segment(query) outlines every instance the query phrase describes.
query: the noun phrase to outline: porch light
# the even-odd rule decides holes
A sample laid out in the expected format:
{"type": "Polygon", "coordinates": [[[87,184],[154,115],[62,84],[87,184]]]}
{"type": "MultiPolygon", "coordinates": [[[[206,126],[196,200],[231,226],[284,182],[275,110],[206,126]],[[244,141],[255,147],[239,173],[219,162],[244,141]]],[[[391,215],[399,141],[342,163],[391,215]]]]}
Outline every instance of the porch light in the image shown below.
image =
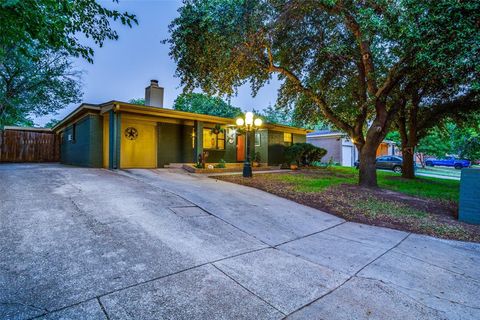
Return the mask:
{"type": "Polygon", "coordinates": [[[236,121],[237,127],[241,128],[246,132],[245,136],[246,152],[246,156],[243,169],[243,177],[252,177],[252,170],[250,162],[250,154],[249,147],[248,138],[250,131],[258,129],[262,124],[262,120],[259,118],[254,119],[254,115],[253,112],[247,112],[245,115],[245,119],[241,118],[237,118],[236,121]]]}

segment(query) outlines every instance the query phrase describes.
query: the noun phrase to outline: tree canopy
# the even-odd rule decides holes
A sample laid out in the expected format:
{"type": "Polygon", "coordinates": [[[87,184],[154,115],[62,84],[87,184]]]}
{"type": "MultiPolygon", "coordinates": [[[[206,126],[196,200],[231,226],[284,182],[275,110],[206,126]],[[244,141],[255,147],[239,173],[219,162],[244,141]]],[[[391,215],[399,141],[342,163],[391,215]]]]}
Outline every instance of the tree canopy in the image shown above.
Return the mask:
{"type": "Polygon", "coordinates": [[[474,114],[468,121],[460,123],[456,123],[451,120],[447,120],[431,129],[419,142],[417,151],[424,154],[441,158],[449,155],[453,155],[471,160],[480,160],[480,115],[474,114]]]}
{"type": "Polygon", "coordinates": [[[80,85],[80,73],[74,71],[69,60],[70,56],[81,57],[93,63],[93,50],[91,44],[102,46],[107,39],[116,40],[118,35],[111,25],[111,21],[118,21],[122,24],[130,26],[137,21],[135,16],[126,12],[122,13],[105,7],[94,0],[0,0],[0,125],[33,125],[31,115],[40,116],[55,112],[73,102],[77,102],[81,96],[80,85]]]}
{"type": "MultiPolygon", "coordinates": [[[[62,50],[73,56],[80,56],[92,62],[94,50],[78,38],[82,36],[93,41],[97,45],[101,47],[107,39],[114,40],[118,39],[118,33],[111,27],[110,20],[117,21],[130,27],[138,22],[134,14],[124,13],[108,9],[94,0],[0,0],[0,61],[4,58],[9,48],[16,47],[26,55],[33,45],[41,49],[62,50]]],[[[111,0],[117,3],[118,0],[111,0]]]]}
{"type": "Polygon", "coordinates": [[[468,74],[468,90],[478,88],[478,64],[480,3],[476,1],[437,0],[360,1],[310,0],[246,0],[240,1],[186,0],[177,18],[171,24],[170,54],[177,63],[177,73],[187,90],[199,87],[209,94],[234,94],[239,86],[250,82],[254,93],[276,74],[283,80],[278,99],[279,106],[294,106],[305,120],[316,122],[323,117],[335,126],[350,135],[360,152],[360,183],[369,186],[376,186],[375,163],[376,149],[388,132],[395,117],[409,98],[404,93],[410,79],[418,78],[418,70],[445,70],[451,64],[458,64],[457,71],[472,61],[475,69],[468,74]]]}
{"type": "Polygon", "coordinates": [[[219,98],[200,93],[183,93],[178,96],[174,102],[173,109],[181,111],[203,114],[229,118],[234,118],[242,115],[242,109],[233,106],[219,98]]]}
{"type": "Polygon", "coordinates": [[[132,104],[145,105],[145,99],[143,98],[133,98],[132,100],[131,98],[128,102],[132,104]]]}
{"type": "Polygon", "coordinates": [[[66,52],[54,52],[47,50],[30,49],[30,55],[24,55],[15,50],[8,51],[8,58],[3,60],[0,64],[0,126],[7,125],[33,125],[31,115],[42,116],[56,112],[71,103],[78,102],[81,96],[80,81],[80,73],[74,70],[66,52]]]}

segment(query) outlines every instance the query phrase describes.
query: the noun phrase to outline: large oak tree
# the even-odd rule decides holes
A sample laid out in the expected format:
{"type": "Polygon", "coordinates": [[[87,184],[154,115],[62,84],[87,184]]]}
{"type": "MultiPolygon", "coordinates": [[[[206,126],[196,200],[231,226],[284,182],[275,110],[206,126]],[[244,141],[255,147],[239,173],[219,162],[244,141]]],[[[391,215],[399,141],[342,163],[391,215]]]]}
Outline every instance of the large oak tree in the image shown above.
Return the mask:
{"type": "Polygon", "coordinates": [[[211,94],[233,94],[238,87],[249,82],[255,92],[276,74],[283,80],[278,99],[280,105],[293,105],[305,119],[316,121],[321,117],[325,118],[352,138],[360,154],[359,184],[366,186],[376,186],[375,156],[377,148],[388,132],[393,120],[409,98],[402,93],[408,82],[408,77],[415,74],[418,66],[442,68],[461,50],[468,50],[477,45],[478,37],[478,1],[437,0],[381,0],[377,1],[317,0],[185,0],[179,15],[170,26],[171,55],[177,63],[177,73],[187,91],[199,87],[211,94]]]}

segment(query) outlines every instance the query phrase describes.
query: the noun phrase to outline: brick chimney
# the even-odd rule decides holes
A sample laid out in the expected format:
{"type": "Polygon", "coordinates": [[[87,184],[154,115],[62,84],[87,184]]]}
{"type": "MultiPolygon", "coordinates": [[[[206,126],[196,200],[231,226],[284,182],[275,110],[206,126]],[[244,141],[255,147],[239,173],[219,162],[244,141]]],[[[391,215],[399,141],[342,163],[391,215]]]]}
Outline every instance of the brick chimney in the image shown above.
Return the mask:
{"type": "Polygon", "coordinates": [[[151,82],[149,86],[145,88],[145,105],[159,108],[163,108],[164,94],[164,88],[158,86],[158,80],[151,80],[151,82]]]}

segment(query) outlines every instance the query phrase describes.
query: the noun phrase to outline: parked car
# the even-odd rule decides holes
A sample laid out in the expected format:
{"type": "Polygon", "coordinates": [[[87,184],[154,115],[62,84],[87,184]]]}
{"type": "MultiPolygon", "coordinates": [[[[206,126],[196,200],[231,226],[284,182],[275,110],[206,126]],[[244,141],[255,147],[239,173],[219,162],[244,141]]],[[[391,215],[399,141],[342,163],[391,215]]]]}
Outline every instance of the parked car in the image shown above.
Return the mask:
{"type": "Polygon", "coordinates": [[[436,159],[432,158],[428,159],[425,161],[425,165],[430,167],[437,166],[442,166],[453,167],[456,169],[460,169],[471,166],[471,162],[468,160],[461,159],[457,159],[454,157],[448,157],[444,159],[436,159]]]}
{"type": "MultiPolygon", "coordinates": [[[[399,156],[381,156],[376,159],[376,169],[381,169],[392,170],[397,173],[402,173],[403,167],[403,158],[399,156]]],[[[355,161],[354,166],[358,169],[359,169],[359,160],[355,161]]]]}

